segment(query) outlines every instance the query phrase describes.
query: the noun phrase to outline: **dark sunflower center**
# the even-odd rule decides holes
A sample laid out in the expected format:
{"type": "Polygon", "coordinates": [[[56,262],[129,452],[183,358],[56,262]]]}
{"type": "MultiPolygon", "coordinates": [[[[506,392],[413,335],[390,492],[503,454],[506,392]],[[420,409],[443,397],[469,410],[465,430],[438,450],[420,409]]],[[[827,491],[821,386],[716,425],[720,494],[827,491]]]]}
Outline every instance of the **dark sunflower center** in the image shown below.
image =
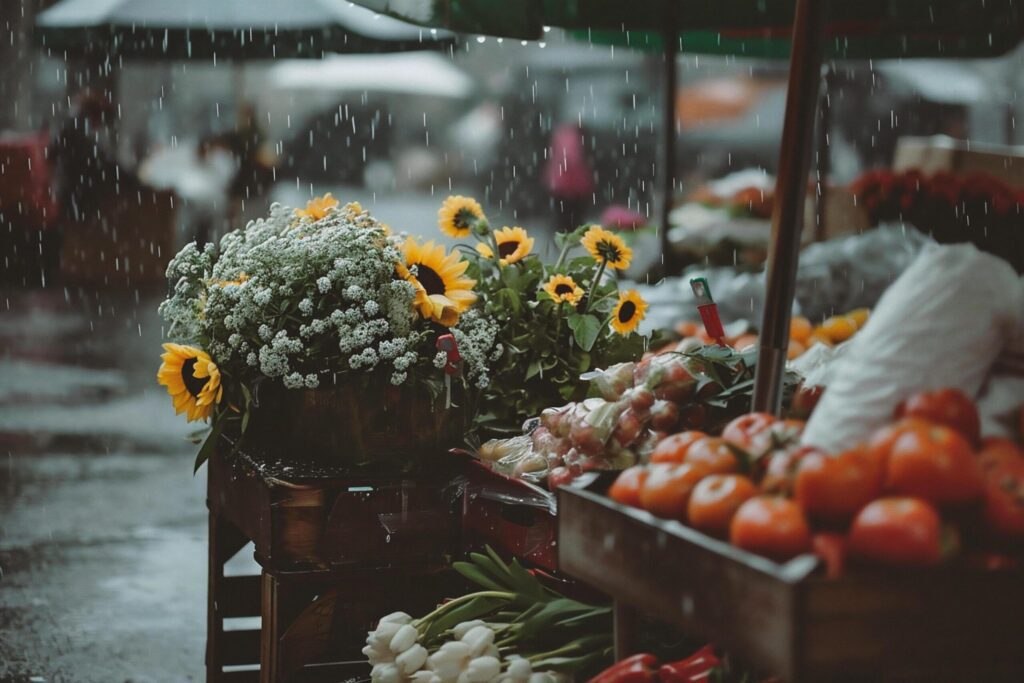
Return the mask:
{"type": "Polygon", "coordinates": [[[514,253],[519,248],[519,241],[511,240],[502,243],[498,245],[498,251],[501,258],[507,257],[514,253]]]}
{"type": "Polygon", "coordinates": [[[196,378],[193,374],[197,359],[193,357],[183,361],[181,373],[183,382],[187,391],[194,397],[198,397],[205,386],[207,382],[207,378],[196,378]]]}
{"type": "Polygon", "coordinates": [[[428,295],[444,294],[446,290],[444,282],[440,275],[435,271],[429,267],[422,264],[417,264],[417,278],[426,291],[428,295]]]}
{"type": "Polygon", "coordinates": [[[471,228],[476,218],[476,217],[471,210],[463,208],[456,211],[453,221],[456,227],[460,229],[466,229],[471,228]]]}
{"type": "Polygon", "coordinates": [[[616,262],[620,260],[621,254],[617,246],[609,242],[603,241],[598,243],[597,248],[598,252],[605,261],[612,262],[616,262]]]}
{"type": "Polygon", "coordinates": [[[620,323],[627,323],[633,318],[636,312],[637,308],[635,303],[631,301],[625,301],[621,306],[618,313],[618,319],[620,323]]]}
{"type": "Polygon", "coordinates": [[[564,283],[560,283],[555,286],[555,291],[556,295],[563,295],[572,293],[575,289],[573,287],[564,283]]]}

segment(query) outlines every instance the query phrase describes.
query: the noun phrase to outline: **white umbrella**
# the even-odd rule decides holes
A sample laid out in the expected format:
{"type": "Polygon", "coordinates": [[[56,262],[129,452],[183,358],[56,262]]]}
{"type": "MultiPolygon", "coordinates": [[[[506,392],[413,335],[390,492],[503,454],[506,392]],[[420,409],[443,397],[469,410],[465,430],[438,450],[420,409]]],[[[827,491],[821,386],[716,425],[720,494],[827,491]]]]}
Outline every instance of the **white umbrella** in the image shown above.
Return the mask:
{"type": "Polygon", "coordinates": [[[417,52],[376,55],[358,55],[328,56],[321,60],[280,60],[267,71],[267,87],[278,90],[310,90],[322,92],[353,91],[385,92],[428,95],[452,98],[467,98],[475,88],[473,79],[448,59],[432,52],[417,52]]]}

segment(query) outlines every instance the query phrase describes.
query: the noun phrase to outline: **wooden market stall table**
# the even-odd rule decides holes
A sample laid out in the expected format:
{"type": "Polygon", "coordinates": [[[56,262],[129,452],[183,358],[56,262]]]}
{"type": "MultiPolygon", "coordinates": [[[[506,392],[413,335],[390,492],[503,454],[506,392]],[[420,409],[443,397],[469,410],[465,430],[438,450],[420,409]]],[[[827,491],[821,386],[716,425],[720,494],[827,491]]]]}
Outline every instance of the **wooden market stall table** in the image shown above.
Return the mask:
{"type": "Polygon", "coordinates": [[[461,493],[450,471],[421,476],[372,477],[351,475],[334,466],[290,459],[283,454],[249,447],[232,452],[231,442],[224,438],[208,464],[209,551],[207,665],[207,682],[336,680],[370,671],[361,652],[367,633],[381,616],[399,610],[415,614],[428,612],[446,595],[457,594],[459,583],[448,570],[451,554],[459,549],[461,493]],[[225,574],[225,564],[251,541],[261,572],[259,576],[225,574]],[[260,628],[236,630],[225,620],[259,616],[260,628]]]}

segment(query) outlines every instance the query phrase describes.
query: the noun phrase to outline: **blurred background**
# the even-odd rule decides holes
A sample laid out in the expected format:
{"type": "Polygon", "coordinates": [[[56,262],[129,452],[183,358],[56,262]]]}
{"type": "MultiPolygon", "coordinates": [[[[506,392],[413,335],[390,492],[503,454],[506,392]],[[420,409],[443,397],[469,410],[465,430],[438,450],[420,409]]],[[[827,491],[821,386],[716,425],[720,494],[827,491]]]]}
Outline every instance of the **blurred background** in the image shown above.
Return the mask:
{"type": "MultiPolygon", "coordinates": [[[[405,25],[340,0],[308,1],[1,0],[0,5],[0,456],[0,681],[184,681],[202,678],[205,601],[204,472],[193,478],[190,428],[176,418],[154,380],[163,333],[155,308],[167,290],[163,271],[170,256],[189,241],[209,242],[259,216],[275,201],[295,206],[327,191],[343,201],[357,201],[393,228],[437,240],[436,211],[447,194],[469,194],[480,201],[493,225],[526,226],[544,251],[555,233],[592,220],[624,230],[638,254],[629,277],[651,284],[688,266],[719,265],[758,269],[764,257],[785,100],[786,61],[678,54],[674,102],[665,102],[663,53],[600,45],[552,29],[535,42],[441,32],[405,25]],[[668,254],[663,253],[656,211],[660,147],[668,139],[676,151],[668,254]],[[97,16],[121,12],[118,32],[97,31],[97,16]],[[668,135],[661,124],[668,103],[676,128],[668,135]]],[[[809,192],[808,241],[858,233],[870,226],[848,186],[866,171],[932,165],[933,171],[974,162],[1020,188],[1020,130],[1021,49],[996,59],[833,62],[826,77],[824,119],[809,192]]]]}

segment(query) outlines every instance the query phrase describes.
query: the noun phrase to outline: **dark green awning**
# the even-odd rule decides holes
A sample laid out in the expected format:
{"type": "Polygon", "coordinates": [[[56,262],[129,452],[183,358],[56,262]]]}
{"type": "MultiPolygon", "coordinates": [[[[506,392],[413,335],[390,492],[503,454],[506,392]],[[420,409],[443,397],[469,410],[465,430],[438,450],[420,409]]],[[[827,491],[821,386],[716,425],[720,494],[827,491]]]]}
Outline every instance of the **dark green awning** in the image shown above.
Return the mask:
{"type": "MultiPolygon", "coordinates": [[[[713,2],[684,2],[680,0],[645,0],[638,2],[611,0],[434,0],[422,3],[405,0],[355,0],[361,5],[414,23],[456,31],[528,39],[540,38],[546,25],[572,30],[577,38],[645,49],[662,49],[662,33],[674,22],[680,31],[679,51],[781,58],[788,56],[795,0],[717,0],[713,2]]],[[[826,0],[828,58],[959,57],[991,56],[1004,53],[1019,43],[1024,31],[1024,15],[1018,0],[826,0]]]]}

